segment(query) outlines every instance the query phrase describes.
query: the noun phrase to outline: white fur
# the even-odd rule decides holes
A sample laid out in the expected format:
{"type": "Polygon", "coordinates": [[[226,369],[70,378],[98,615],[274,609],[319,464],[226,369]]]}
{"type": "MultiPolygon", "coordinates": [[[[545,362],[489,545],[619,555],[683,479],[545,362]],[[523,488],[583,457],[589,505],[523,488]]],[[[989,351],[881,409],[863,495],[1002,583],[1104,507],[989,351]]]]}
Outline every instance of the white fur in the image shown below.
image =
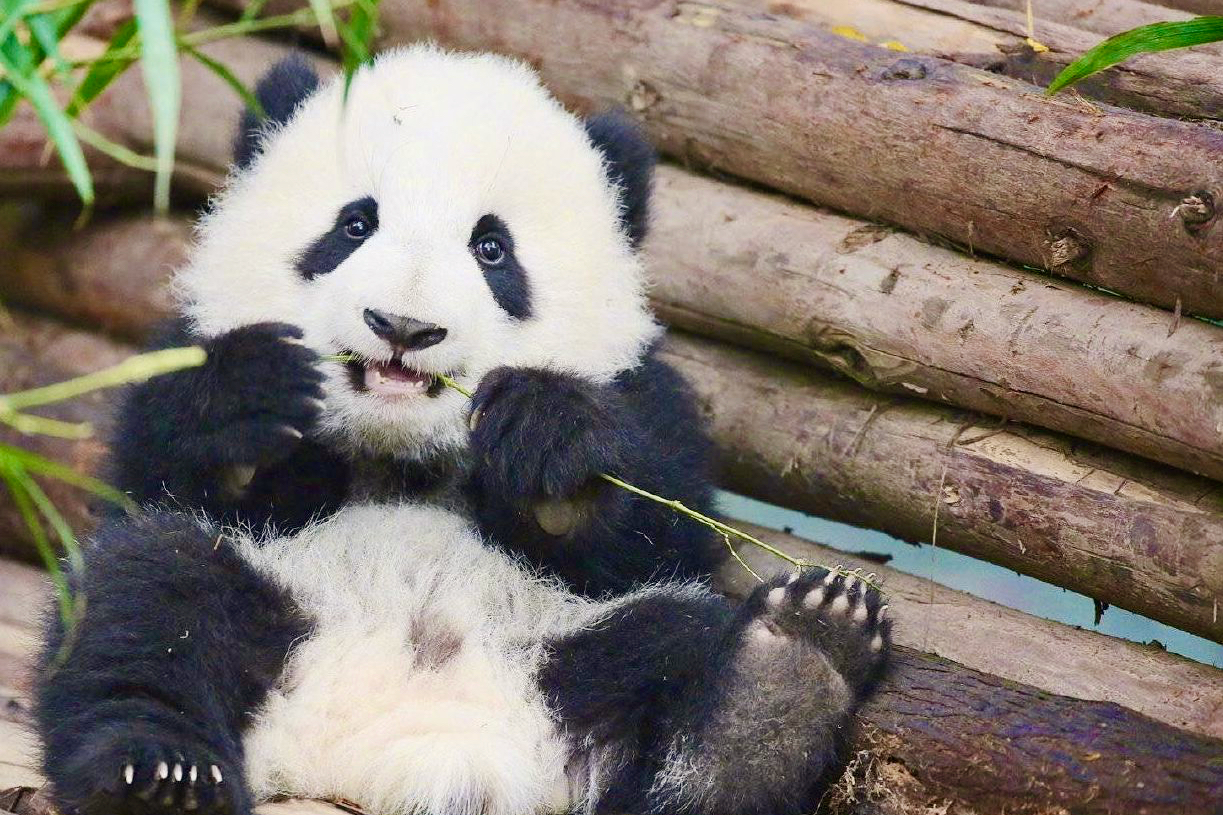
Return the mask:
{"type": "Polygon", "coordinates": [[[582,599],[482,541],[462,517],[432,506],[403,504],[352,506],[292,536],[268,540],[242,539],[238,550],[256,569],[289,591],[314,624],[313,633],[295,646],[285,671],[246,734],[247,770],[253,794],[260,800],[276,794],[351,800],[377,814],[517,815],[565,811],[587,804],[607,769],[605,756],[588,756],[581,766],[566,769],[566,759],[576,746],[566,742],[534,678],[544,656],[544,639],[596,625],[616,608],[655,591],[681,597],[708,595],[698,584],[654,586],[605,604],[582,599]]]}
{"type": "MultiPolygon", "coordinates": [[[[251,169],[236,176],[201,224],[194,253],[176,280],[185,311],[205,337],[263,320],[289,322],[303,327],[308,344],[324,354],[347,350],[385,361],[391,350],[363,324],[363,309],[378,308],[439,324],[450,331],[445,342],[404,357],[411,367],[430,372],[458,372],[457,379],[471,388],[495,365],[544,366],[603,380],[634,366],[659,329],[647,311],[641,266],[619,225],[617,192],[603,174],[602,155],[591,145],[579,120],[564,110],[542,87],[535,73],[523,63],[492,55],[458,55],[425,45],[387,52],[355,77],[345,106],[338,78],[308,99],[284,128],[271,134],[251,169]],[[467,245],[477,219],[491,212],[507,223],[531,287],[534,318],[515,322],[497,306],[467,245]],[[369,194],[379,203],[379,229],[333,272],[305,282],[292,267],[297,254],[332,226],[341,206],[369,194]]],[[[463,444],[465,400],[456,392],[395,402],[351,390],[340,364],[328,363],[327,404],[322,431],[360,448],[402,454],[463,444]]]]}
{"type": "Polygon", "coordinates": [[[529,813],[567,805],[566,748],[532,676],[542,660],[543,640],[591,620],[596,606],[531,573],[499,551],[485,547],[462,518],[437,508],[404,505],[352,507],[289,538],[243,542],[241,552],[254,566],[288,590],[315,623],[315,633],[295,647],[287,669],[260,712],[246,739],[249,780],[258,799],[281,793],[323,798],[344,797],[376,813],[529,813]]]}

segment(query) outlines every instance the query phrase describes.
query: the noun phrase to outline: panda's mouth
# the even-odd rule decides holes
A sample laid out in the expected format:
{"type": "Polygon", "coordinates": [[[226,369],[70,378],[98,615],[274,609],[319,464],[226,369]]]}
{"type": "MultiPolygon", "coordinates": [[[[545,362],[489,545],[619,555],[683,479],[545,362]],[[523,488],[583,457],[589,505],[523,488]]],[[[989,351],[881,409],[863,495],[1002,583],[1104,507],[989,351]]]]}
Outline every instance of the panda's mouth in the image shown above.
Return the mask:
{"type": "Polygon", "coordinates": [[[432,398],[437,397],[445,387],[444,382],[433,373],[421,371],[405,366],[398,360],[383,361],[365,360],[350,354],[355,358],[346,363],[354,391],[395,399],[426,395],[432,398]]]}

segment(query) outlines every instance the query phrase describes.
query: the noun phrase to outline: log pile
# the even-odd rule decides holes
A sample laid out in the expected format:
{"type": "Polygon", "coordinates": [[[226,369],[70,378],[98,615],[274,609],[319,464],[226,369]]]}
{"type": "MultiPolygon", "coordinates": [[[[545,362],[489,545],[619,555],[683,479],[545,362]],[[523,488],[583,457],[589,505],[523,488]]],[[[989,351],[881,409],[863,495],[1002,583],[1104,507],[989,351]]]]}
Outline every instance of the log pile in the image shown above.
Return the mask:
{"type": "MultiPolygon", "coordinates": [[[[659,168],[653,234],[645,247],[657,313],[675,328],[663,353],[692,382],[721,453],[721,484],[749,496],[924,542],[977,556],[1223,643],[1223,329],[1197,317],[1223,318],[1223,238],[1213,208],[1223,191],[1223,135],[1216,125],[1187,119],[1223,119],[1223,48],[1147,57],[1082,86],[1080,95],[1047,100],[1037,87],[1104,33],[1188,14],[1137,0],[1036,2],[1038,51],[1028,46],[1021,0],[868,0],[862,3],[744,0],[383,0],[384,44],[431,37],[457,47],[494,49],[528,58],[566,102],[583,111],[621,105],[639,117],[671,163],[659,168]]],[[[844,801],[828,801],[829,811],[927,812],[1209,812],[1223,797],[1223,673],[1172,655],[1022,614],[786,536],[754,530],[797,556],[883,571],[900,622],[898,674],[862,718],[863,747],[844,801]]],[[[15,308],[0,337],[0,393],[98,367],[126,353],[172,305],[164,284],[191,239],[185,213],[161,220],[110,211],[79,232],[54,205],[0,206],[0,300],[15,308]]],[[[221,82],[194,62],[184,62],[184,110],[176,188],[179,204],[196,203],[223,180],[239,101],[221,82]]],[[[0,190],[47,202],[67,196],[70,186],[46,160],[42,130],[22,119],[0,131],[0,190]]],[[[96,103],[89,124],[120,145],[147,151],[150,121],[138,72],[129,72],[96,103]]],[[[289,49],[269,41],[228,40],[204,49],[248,83],[289,49]]],[[[30,627],[1,602],[0,689],[21,710],[12,631],[30,627]]],[[[97,468],[105,440],[17,440],[86,471],[97,468]]],[[[99,185],[115,202],[148,196],[149,177],[99,160],[99,185]]],[[[30,556],[22,525],[0,498],[0,552],[30,556]]],[[[109,394],[64,407],[62,417],[106,425],[109,394]]],[[[89,503],[67,490],[53,495],[80,531],[91,525],[89,503]]],[[[749,591],[753,580],[733,562],[719,579],[731,595],[749,591]]],[[[0,718],[0,771],[22,752],[0,718]]],[[[759,572],[785,565],[746,545],[738,551],[759,572]]],[[[4,564],[0,582],[29,585],[30,573],[4,564]]],[[[14,793],[11,811],[36,812],[40,798],[14,793]]],[[[27,765],[22,776],[3,786],[37,786],[27,765]]],[[[212,0],[215,10],[242,8],[244,0],[212,0]]]]}

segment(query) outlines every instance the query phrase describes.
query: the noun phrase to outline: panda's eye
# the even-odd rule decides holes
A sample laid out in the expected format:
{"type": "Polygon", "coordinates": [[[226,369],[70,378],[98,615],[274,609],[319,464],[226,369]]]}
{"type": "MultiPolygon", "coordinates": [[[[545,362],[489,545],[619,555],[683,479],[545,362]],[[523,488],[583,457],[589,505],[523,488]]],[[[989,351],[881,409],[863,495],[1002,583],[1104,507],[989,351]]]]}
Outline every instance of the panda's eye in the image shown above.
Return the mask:
{"type": "Polygon", "coordinates": [[[495,235],[490,234],[482,237],[475,243],[474,250],[477,257],[482,263],[491,266],[496,266],[504,261],[507,253],[500,239],[495,235]]]}
{"type": "Polygon", "coordinates": [[[343,227],[346,236],[354,240],[364,240],[372,231],[372,227],[368,219],[363,214],[354,214],[346,220],[343,227]]]}

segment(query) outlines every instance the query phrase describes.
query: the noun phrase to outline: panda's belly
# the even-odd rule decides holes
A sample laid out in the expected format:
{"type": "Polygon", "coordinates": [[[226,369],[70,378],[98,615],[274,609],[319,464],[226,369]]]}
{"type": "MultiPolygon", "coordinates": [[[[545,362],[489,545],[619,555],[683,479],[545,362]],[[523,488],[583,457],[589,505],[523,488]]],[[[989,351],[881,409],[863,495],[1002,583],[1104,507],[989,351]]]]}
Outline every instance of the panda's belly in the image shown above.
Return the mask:
{"type": "Polygon", "coordinates": [[[253,722],[245,739],[248,773],[254,794],[261,798],[276,794],[349,799],[372,813],[528,813],[564,810],[569,802],[565,770],[566,747],[534,681],[545,638],[589,621],[593,607],[549,581],[539,580],[502,553],[484,546],[460,516],[426,506],[355,506],[292,537],[241,546],[249,562],[287,588],[316,623],[311,636],[296,645],[281,680],[253,722]]]}

